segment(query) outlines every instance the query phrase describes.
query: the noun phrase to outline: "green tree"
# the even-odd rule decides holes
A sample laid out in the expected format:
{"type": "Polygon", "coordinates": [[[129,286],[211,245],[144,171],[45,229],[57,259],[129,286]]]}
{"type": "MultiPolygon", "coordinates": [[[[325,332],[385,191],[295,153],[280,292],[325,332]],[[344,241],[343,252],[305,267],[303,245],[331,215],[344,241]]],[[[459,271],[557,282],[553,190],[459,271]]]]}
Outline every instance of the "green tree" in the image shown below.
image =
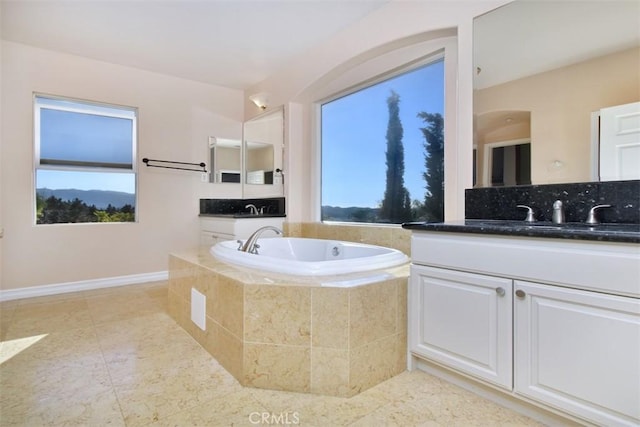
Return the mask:
{"type": "Polygon", "coordinates": [[[389,115],[388,125],[386,137],[387,141],[386,162],[387,169],[386,174],[386,187],[380,211],[380,217],[392,223],[399,223],[411,220],[411,203],[409,193],[404,184],[404,163],[403,130],[402,124],[399,117],[399,105],[400,97],[393,89],[387,100],[389,115]]]}
{"type": "Polygon", "coordinates": [[[431,113],[421,112],[417,114],[428,126],[420,128],[425,138],[424,149],[425,147],[425,172],[422,174],[426,182],[425,190],[425,197],[423,207],[423,216],[426,221],[431,222],[442,222],[444,219],[444,145],[443,118],[440,113],[431,113]]]}
{"type": "Polygon", "coordinates": [[[369,208],[357,208],[352,212],[350,216],[349,221],[358,222],[371,222],[375,221],[375,215],[373,210],[369,208]]]}

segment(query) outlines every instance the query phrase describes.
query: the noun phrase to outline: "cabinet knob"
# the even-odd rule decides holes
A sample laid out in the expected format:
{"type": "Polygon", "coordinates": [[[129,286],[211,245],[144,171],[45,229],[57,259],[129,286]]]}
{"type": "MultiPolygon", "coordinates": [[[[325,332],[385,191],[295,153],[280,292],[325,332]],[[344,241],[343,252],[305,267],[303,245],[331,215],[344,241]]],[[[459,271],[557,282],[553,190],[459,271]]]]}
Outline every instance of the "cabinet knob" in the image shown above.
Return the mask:
{"type": "Polygon", "coordinates": [[[519,298],[524,298],[526,295],[526,293],[522,290],[519,289],[515,291],[515,295],[519,298]]]}
{"type": "Polygon", "coordinates": [[[501,287],[497,287],[496,290],[497,295],[501,297],[505,295],[505,289],[501,287]]]}

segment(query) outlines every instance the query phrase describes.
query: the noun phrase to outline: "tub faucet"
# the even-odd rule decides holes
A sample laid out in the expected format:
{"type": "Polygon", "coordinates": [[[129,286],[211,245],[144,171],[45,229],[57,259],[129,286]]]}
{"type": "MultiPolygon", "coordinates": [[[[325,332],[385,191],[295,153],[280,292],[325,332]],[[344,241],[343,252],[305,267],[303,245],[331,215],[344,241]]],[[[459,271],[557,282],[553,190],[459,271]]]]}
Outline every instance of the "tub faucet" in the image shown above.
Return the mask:
{"type": "Polygon", "coordinates": [[[244,252],[248,252],[254,254],[258,254],[257,250],[259,247],[257,241],[261,234],[265,231],[269,230],[274,231],[277,235],[281,235],[284,233],[279,228],[272,226],[264,226],[255,231],[247,240],[244,244],[239,250],[244,252]]]}
{"type": "Polygon", "coordinates": [[[562,201],[558,200],[556,200],[553,204],[552,222],[557,224],[561,224],[565,222],[565,219],[563,205],[562,201]]]}

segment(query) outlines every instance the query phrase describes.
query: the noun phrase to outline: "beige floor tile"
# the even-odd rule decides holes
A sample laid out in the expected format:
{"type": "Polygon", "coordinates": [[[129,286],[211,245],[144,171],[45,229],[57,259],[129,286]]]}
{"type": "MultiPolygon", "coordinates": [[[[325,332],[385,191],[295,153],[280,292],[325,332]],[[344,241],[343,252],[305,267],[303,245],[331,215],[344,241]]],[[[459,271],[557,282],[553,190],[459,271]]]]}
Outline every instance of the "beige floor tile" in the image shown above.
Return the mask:
{"type": "Polygon", "coordinates": [[[68,300],[61,300],[48,303],[25,303],[21,304],[16,308],[6,334],[6,339],[11,339],[77,328],[84,328],[92,325],[91,319],[85,298],[75,298],[68,300]]]}
{"type": "Polygon", "coordinates": [[[349,398],[344,398],[297,393],[272,391],[268,390],[253,390],[252,392],[257,399],[270,413],[279,414],[283,413],[296,414],[302,426],[346,426],[351,424],[366,415],[389,403],[386,399],[379,396],[366,395],[362,394],[349,398]]]}
{"type": "Polygon", "coordinates": [[[22,338],[5,342],[0,355],[0,410],[2,425],[46,425],[50,424],[85,425],[103,420],[109,421],[116,425],[122,425],[122,417],[95,334],[91,327],[22,338]]]}
{"type": "Polygon", "coordinates": [[[249,388],[244,388],[182,328],[167,315],[167,282],[150,283],[0,304],[0,329],[3,334],[0,349],[0,426],[70,426],[245,426],[283,424],[324,427],[345,426],[534,426],[538,423],[420,371],[404,372],[351,398],[345,398],[249,388]]]}
{"type": "Polygon", "coordinates": [[[248,389],[244,389],[222,396],[189,409],[175,413],[165,418],[161,418],[151,426],[165,426],[170,427],[179,426],[183,427],[192,426],[196,427],[209,426],[253,426],[261,424],[256,422],[262,420],[263,415],[266,411],[264,407],[257,401],[248,389]]]}
{"type": "Polygon", "coordinates": [[[13,319],[13,316],[18,303],[14,301],[9,301],[0,303],[0,349],[2,345],[1,341],[3,341],[6,335],[6,333],[10,324],[13,319]]]}
{"type": "Polygon", "coordinates": [[[156,298],[154,298],[144,291],[132,291],[121,294],[111,293],[89,297],[86,299],[89,312],[92,320],[97,326],[102,323],[131,319],[154,313],[162,313],[166,312],[166,305],[156,298]]]}
{"type": "Polygon", "coordinates": [[[125,420],[128,426],[141,426],[184,410],[190,409],[215,399],[219,399],[243,389],[235,380],[231,381],[229,376],[221,372],[221,367],[214,362],[206,366],[195,365],[191,368],[157,370],[154,375],[148,375],[141,378],[133,384],[115,385],[115,389],[120,403],[125,420]]]}

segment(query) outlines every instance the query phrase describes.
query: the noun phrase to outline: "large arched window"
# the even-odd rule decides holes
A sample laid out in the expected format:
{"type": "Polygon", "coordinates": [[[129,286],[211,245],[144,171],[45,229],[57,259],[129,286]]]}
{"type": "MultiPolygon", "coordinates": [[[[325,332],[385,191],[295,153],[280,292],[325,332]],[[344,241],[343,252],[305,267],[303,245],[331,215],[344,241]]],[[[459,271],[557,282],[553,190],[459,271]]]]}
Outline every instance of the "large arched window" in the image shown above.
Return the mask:
{"type": "MultiPolygon", "coordinates": [[[[319,208],[321,221],[397,224],[412,221],[440,222],[444,220],[444,169],[447,98],[453,95],[447,92],[446,81],[456,74],[446,56],[452,53],[443,47],[455,45],[455,38],[426,43],[431,50],[421,49],[417,46],[406,55],[394,54],[392,60],[405,59],[403,63],[388,63],[385,69],[375,68],[376,75],[367,75],[366,66],[362,67],[362,81],[354,83],[352,78],[348,87],[322,99],[319,103],[319,131],[320,183],[319,208]],[[416,51],[423,55],[416,58],[416,51]]],[[[359,74],[350,70],[351,76],[359,74]]]]}

